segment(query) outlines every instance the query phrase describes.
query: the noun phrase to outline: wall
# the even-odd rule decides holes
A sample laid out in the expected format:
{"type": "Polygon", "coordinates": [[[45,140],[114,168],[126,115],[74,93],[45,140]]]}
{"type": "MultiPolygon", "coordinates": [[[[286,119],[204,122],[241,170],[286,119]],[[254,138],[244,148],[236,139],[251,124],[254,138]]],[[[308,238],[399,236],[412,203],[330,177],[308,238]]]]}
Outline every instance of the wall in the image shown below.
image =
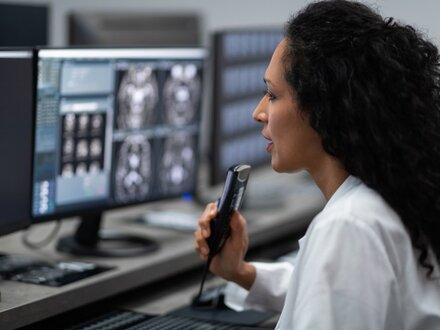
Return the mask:
{"type": "MultiPolygon", "coordinates": [[[[293,12],[304,6],[304,4],[310,2],[305,0],[168,0],[41,0],[12,0],[0,2],[10,3],[46,4],[51,6],[50,21],[51,25],[50,32],[51,45],[58,46],[64,45],[66,41],[66,15],[71,11],[107,11],[111,12],[126,11],[146,12],[157,11],[161,12],[176,11],[199,12],[202,18],[203,40],[207,42],[210,31],[228,27],[237,27],[263,25],[281,25],[289,16],[293,12]]],[[[363,1],[374,6],[385,16],[391,16],[418,27],[428,34],[438,45],[440,40],[440,22],[438,15],[440,4],[437,0],[425,0],[421,1],[405,0],[378,0],[374,1],[363,1]]]]}
{"type": "MultiPolygon", "coordinates": [[[[204,45],[208,45],[210,32],[220,29],[235,27],[270,26],[281,26],[291,14],[310,2],[306,0],[18,0],[0,1],[0,3],[9,3],[42,4],[50,6],[50,21],[49,38],[51,46],[62,46],[67,44],[67,15],[72,11],[121,12],[196,12],[200,14],[202,30],[202,40],[204,45]]],[[[440,46],[440,21],[437,16],[440,11],[440,2],[436,0],[415,1],[411,0],[382,0],[370,1],[364,0],[364,2],[376,8],[385,16],[391,16],[404,22],[415,26],[425,33],[436,43],[440,46]]],[[[210,90],[210,82],[207,80],[203,112],[202,136],[207,137],[202,139],[202,149],[207,148],[210,114],[209,108],[210,90]]]]}

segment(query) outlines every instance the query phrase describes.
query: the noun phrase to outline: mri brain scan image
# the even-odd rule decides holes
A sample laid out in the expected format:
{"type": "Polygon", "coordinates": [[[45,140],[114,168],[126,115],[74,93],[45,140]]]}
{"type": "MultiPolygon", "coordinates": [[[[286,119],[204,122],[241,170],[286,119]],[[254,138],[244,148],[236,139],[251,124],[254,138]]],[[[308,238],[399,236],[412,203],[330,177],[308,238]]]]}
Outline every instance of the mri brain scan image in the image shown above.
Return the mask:
{"type": "Polygon", "coordinates": [[[85,159],[88,157],[89,153],[88,141],[86,139],[82,139],[80,140],[79,140],[76,146],[76,159],[85,159]]]}
{"type": "Polygon", "coordinates": [[[73,157],[75,145],[73,138],[66,138],[63,143],[63,156],[71,159],[73,157]]]}
{"type": "Polygon", "coordinates": [[[90,156],[94,158],[98,158],[101,157],[102,151],[102,143],[100,139],[98,138],[94,138],[96,139],[92,139],[90,143],[90,156]]]}
{"type": "Polygon", "coordinates": [[[91,123],[92,131],[94,131],[101,132],[103,128],[104,120],[103,114],[94,114],[91,119],[91,123]]]}
{"type": "Polygon", "coordinates": [[[81,132],[87,132],[89,125],[89,115],[87,114],[81,114],[78,119],[78,130],[81,132]]]}
{"type": "Polygon", "coordinates": [[[144,128],[153,121],[154,114],[154,110],[159,98],[158,91],[158,85],[156,77],[152,68],[147,65],[132,65],[123,75],[120,83],[118,95],[118,106],[117,127],[124,129],[139,129],[144,128]]]}
{"type": "Polygon", "coordinates": [[[74,114],[72,113],[68,113],[70,114],[65,115],[64,120],[64,131],[68,133],[72,133],[74,131],[75,127],[76,119],[74,114]]]}
{"type": "Polygon", "coordinates": [[[99,161],[94,161],[90,163],[89,168],[89,173],[96,173],[100,172],[101,168],[101,165],[99,161]]]}
{"type": "Polygon", "coordinates": [[[73,164],[69,163],[68,163],[64,165],[62,169],[62,176],[67,177],[72,177],[74,174],[74,168],[73,164]]]}
{"type": "Polygon", "coordinates": [[[196,160],[195,144],[193,137],[183,134],[175,134],[165,139],[164,144],[164,150],[160,166],[161,175],[160,176],[162,190],[166,192],[182,192],[189,188],[192,183],[191,181],[194,175],[196,160]]]}
{"type": "Polygon", "coordinates": [[[149,192],[152,178],[151,159],[151,147],[150,143],[146,137],[138,134],[126,137],[123,141],[118,150],[116,156],[116,165],[114,181],[115,199],[119,202],[124,202],[137,201],[145,199],[149,192]]]}
{"type": "Polygon", "coordinates": [[[170,73],[164,85],[164,94],[165,114],[167,123],[174,125],[184,125],[190,122],[196,115],[199,97],[201,92],[201,85],[199,76],[197,74],[197,67],[192,64],[188,64],[184,65],[180,64],[176,64],[171,68],[170,73]]]}
{"type": "Polygon", "coordinates": [[[87,174],[87,164],[84,162],[80,162],[82,163],[78,163],[76,167],[76,175],[79,176],[83,176],[87,174]]]}

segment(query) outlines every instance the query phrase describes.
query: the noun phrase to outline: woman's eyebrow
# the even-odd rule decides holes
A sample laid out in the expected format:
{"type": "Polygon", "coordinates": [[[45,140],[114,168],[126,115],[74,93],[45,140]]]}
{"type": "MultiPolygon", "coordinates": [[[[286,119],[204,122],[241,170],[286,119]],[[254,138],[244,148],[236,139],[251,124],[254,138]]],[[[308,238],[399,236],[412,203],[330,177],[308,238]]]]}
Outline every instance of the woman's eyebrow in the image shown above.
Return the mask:
{"type": "Polygon", "coordinates": [[[264,76],[263,80],[266,85],[269,85],[274,86],[274,85],[271,80],[265,77],[264,76]]]}

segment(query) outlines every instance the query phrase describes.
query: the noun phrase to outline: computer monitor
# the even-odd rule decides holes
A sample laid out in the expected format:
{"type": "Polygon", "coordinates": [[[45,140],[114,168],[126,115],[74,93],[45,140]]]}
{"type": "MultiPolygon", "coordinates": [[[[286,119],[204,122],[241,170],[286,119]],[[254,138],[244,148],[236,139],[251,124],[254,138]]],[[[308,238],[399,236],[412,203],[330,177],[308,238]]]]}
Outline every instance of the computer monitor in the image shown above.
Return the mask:
{"type": "Polygon", "coordinates": [[[251,165],[255,168],[264,164],[269,164],[270,157],[265,150],[266,141],[261,135],[261,126],[252,119],[252,112],[258,104],[265,90],[265,86],[263,82],[264,73],[274,50],[282,38],[282,30],[274,28],[260,29],[240,29],[220,31],[213,34],[212,55],[214,72],[211,123],[211,144],[209,153],[210,165],[210,183],[215,186],[223,181],[228,168],[232,165],[238,163],[245,163],[251,165]]]}
{"type": "Polygon", "coordinates": [[[76,254],[108,255],[112,256],[142,253],[155,247],[139,237],[127,237],[121,234],[107,235],[99,229],[102,212],[110,209],[174,197],[195,192],[197,181],[198,163],[199,125],[201,113],[202,79],[205,51],[199,48],[95,48],[67,49],[38,49],[38,67],[33,174],[33,191],[32,212],[34,223],[69,216],[80,216],[82,220],[75,235],[65,238],[58,242],[58,250],[76,254]],[[104,244],[108,239],[113,247],[114,239],[136,244],[140,243],[141,247],[111,249],[104,244]]]}
{"type": "Polygon", "coordinates": [[[32,145],[32,127],[34,94],[33,93],[33,52],[29,50],[0,49],[0,153],[1,157],[0,168],[0,236],[5,235],[24,228],[30,224],[31,208],[31,183],[32,145]]]}
{"type": "Polygon", "coordinates": [[[8,3],[10,4],[0,3],[0,46],[17,47],[23,47],[42,46],[48,44],[48,22],[49,10],[47,5],[17,4],[8,3]]]}
{"type": "Polygon", "coordinates": [[[194,13],[185,13],[135,12],[88,12],[73,12],[69,14],[69,45],[78,45],[91,47],[93,45],[121,46],[126,45],[133,46],[137,45],[141,46],[160,47],[173,45],[181,47],[198,46],[201,42],[200,24],[198,15],[194,13]]]}

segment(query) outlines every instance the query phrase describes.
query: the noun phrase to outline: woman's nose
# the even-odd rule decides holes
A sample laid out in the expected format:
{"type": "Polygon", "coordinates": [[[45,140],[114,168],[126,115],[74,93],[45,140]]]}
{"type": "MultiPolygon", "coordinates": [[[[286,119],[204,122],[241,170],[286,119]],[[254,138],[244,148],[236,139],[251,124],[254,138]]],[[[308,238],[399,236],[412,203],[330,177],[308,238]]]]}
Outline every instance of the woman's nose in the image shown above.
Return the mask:
{"type": "Polygon", "coordinates": [[[261,123],[263,123],[267,122],[267,115],[265,109],[265,97],[263,97],[255,109],[253,113],[253,119],[261,123]]]}

